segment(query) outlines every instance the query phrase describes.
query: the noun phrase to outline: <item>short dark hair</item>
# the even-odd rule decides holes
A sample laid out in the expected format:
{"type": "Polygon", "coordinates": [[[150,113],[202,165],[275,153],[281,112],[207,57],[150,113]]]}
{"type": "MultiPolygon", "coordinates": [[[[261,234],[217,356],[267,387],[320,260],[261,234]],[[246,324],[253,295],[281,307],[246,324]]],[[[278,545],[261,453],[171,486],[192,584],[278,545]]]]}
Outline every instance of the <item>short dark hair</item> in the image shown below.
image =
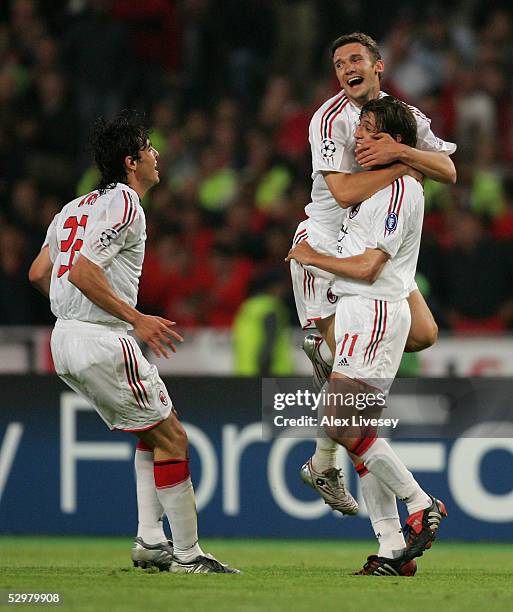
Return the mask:
{"type": "Polygon", "coordinates": [[[376,41],[368,35],[361,32],[354,32],[354,33],[343,35],[337,38],[331,45],[331,54],[332,58],[337,49],[342,46],[353,43],[357,43],[366,47],[369,51],[375,63],[376,61],[381,59],[380,51],[376,41]]]}
{"type": "Polygon", "coordinates": [[[392,96],[385,96],[380,98],[369,100],[361,109],[361,117],[369,113],[373,113],[378,131],[387,133],[394,137],[400,134],[402,143],[411,147],[415,147],[417,140],[417,123],[413,114],[409,107],[404,103],[392,96]]]}
{"type": "Polygon", "coordinates": [[[101,194],[118,182],[127,183],[127,174],[125,164],[125,159],[128,155],[134,159],[140,159],[140,152],[148,145],[148,129],[144,123],[144,119],[135,111],[124,109],[112,120],[108,120],[102,117],[95,122],[90,135],[90,144],[96,164],[101,174],[100,183],[98,187],[101,194]]]}

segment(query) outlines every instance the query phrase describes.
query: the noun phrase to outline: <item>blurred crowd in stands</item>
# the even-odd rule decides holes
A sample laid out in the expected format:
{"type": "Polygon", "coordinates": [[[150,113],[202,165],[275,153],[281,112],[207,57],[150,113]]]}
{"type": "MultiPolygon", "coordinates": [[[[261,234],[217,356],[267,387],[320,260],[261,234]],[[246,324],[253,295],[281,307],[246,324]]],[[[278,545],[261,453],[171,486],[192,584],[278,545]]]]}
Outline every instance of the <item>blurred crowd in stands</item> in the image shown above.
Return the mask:
{"type": "Polygon", "coordinates": [[[311,166],[308,138],[309,119],[319,104],[337,91],[328,51],[330,42],[340,34],[360,29],[374,36],[381,46],[386,68],[383,89],[415,105],[431,118],[434,133],[459,145],[455,160],[459,180],[453,187],[426,181],[426,219],[419,267],[421,285],[441,327],[458,332],[500,332],[513,326],[513,11],[511,4],[468,0],[453,3],[389,2],[385,13],[381,2],[341,0],[80,0],[56,1],[12,0],[0,3],[0,325],[46,324],[51,322],[47,304],[26,282],[27,267],[42,243],[48,223],[68,200],[95,187],[96,176],[87,152],[87,130],[97,115],[111,116],[126,106],[144,110],[152,127],[152,142],[159,151],[160,184],[144,199],[148,228],[147,254],[141,281],[140,304],[145,312],[164,315],[184,326],[230,326],[241,303],[265,277],[280,278],[291,309],[291,323],[296,324],[285,257],[295,228],[309,199],[311,166]]]}

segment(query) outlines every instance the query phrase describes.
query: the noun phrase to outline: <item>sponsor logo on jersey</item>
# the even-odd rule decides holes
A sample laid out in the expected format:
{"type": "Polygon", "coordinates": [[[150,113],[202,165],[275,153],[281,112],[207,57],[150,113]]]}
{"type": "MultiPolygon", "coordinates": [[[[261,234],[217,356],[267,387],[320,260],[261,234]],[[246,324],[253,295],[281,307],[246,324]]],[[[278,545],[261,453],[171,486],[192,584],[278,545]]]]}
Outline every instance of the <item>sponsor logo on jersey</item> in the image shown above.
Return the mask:
{"type": "Polygon", "coordinates": [[[163,390],[161,389],[159,389],[159,399],[164,406],[166,406],[168,405],[168,401],[166,396],[163,390]]]}
{"type": "Polygon", "coordinates": [[[99,239],[101,245],[105,248],[107,248],[114,241],[118,234],[118,231],[112,228],[113,229],[108,229],[103,231],[100,236],[99,239]]]}
{"type": "Polygon", "coordinates": [[[351,208],[351,210],[349,213],[349,218],[352,219],[357,215],[360,209],[361,204],[357,204],[351,208]]]}
{"type": "Polygon", "coordinates": [[[337,366],[349,366],[349,363],[346,357],[344,357],[338,362],[337,366]]]}
{"type": "Polygon", "coordinates": [[[390,212],[387,216],[387,217],[385,221],[385,227],[388,232],[391,233],[396,229],[398,222],[398,217],[396,213],[394,212],[390,212]]]}
{"type": "Polygon", "coordinates": [[[321,143],[321,154],[324,159],[331,159],[334,155],[336,151],[336,146],[333,140],[328,138],[324,138],[321,143]]]}
{"type": "Polygon", "coordinates": [[[338,298],[339,297],[333,294],[330,288],[328,288],[327,293],[327,298],[329,303],[333,304],[337,302],[338,298]]]}

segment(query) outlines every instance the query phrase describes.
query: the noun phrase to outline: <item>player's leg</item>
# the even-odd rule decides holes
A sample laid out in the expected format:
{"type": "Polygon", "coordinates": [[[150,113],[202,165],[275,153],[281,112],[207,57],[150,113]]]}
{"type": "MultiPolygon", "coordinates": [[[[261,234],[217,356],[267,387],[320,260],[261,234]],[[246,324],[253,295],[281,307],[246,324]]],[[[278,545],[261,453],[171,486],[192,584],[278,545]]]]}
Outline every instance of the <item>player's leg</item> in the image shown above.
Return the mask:
{"type": "MultiPolygon", "coordinates": [[[[377,391],[372,387],[378,385],[381,390],[387,391],[395,377],[410,324],[409,308],[406,302],[390,303],[374,300],[366,300],[351,297],[338,305],[336,325],[337,355],[344,353],[344,358],[336,360],[330,382],[330,392],[346,396],[364,391],[366,398],[377,391]],[[353,347],[348,349],[348,338],[355,339],[353,347]],[[368,386],[368,390],[360,388],[368,386]]],[[[368,429],[357,432],[358,427],[354,425],[348,404],[344,402],[343,410],[328,404],[328,413],[341,417],[350,417],[351,427],[342,428],[328,427],[326,433],[363,461],[366,469],[385,485],[398,497],[406,502],[410,516],[407,523],[415,532],[409,529],[405,552],[412,558],[420,555],[425,548],[429,547],[435,536],[442,517],[446,514],[443,504],[435,500],[422,489],[413,476],[385,440],[376,436],[376,432],[368,429]],[[355,432],[360,434],[354,439],[355,432]]],[[[374,417],[377,406],[374,401],[373,408],[366,407],[364,415],[374,417]]]]}
{"type": "Polygon", "coordinates": [[[360,486],[362,494],[373,529],[379,544],[378,556],[386,558],[395,559],[402,556],[406,547],[397,506],[396,496],[386,485],[366,468],[364,464],[352,456],[360,481],[360,486]]]}
{"type": "Polygon", "coordinates": [[[156,492],[154,476],[154,460],[153,449],[140,440],[137,441],[134,463],[136,478],[136,491],[138,515],[138,530],[131,553],[131,557],[135,567],[145,568],[155,566],[162,570],[168,570],[171,564],[173,552],[172,543],[167,539],[163,527],[163,518],[164,510],[156,492]]]}
{"type": "MultiPolygon", "coordinates": [[[[327,382],[332,369],[335,350],[334,328],[335,316],[331,316],[314,322],[322,337],[311,335],[307,336],[303,344],[303,349],[312,362],[314,370],[314,385],[319,392],[327,382]]],[[[336,456],[339,446],[326,436],[317,437],[315,452],[311,459],[313,469],[317,472],[321,472],[336,467],[336,456]]]]}
{"type": "MultiPolygon", "coordinates": [[[[351,493],[346,490],[343,472],[336,466],[336,457],[339,445],[324,434],[317,437],[315,451],[311,458],[302,465],[300,475],[303,481],[317,491],[329,506],[343,514],[354,515],[358,513],[358,505],[351,493]]],[[[310,335],[305,338],[303,349],[312,362],[314,371],[314,390],[319,393],[327,381],[333,365],[334,343],[334,315],[315,321],[315,323],[322,336],[310,335]]]]}
{"type": "Polygon", "coordinates": [[[411,315],[411,324],[405,348],[405,352],[418,352],[431,346],[436,342],[438,335],[438,327],[430,310],[424,298],[418,289],[414,289],[407,298],[411,315]]]}
{"type": "Polygon", "coordinates": [[[225,565],[203,552],[198,543],[197,516],[194,491],[190,477],[188,453],[188,442],[186,433],[173,409],[168,417],[154,427],[135,434],[154,451],[154,477],[157,496],[170,522],[173,541],[173,561],[170,571],[192,573],[238,573],[240,572],[225,565]]]}

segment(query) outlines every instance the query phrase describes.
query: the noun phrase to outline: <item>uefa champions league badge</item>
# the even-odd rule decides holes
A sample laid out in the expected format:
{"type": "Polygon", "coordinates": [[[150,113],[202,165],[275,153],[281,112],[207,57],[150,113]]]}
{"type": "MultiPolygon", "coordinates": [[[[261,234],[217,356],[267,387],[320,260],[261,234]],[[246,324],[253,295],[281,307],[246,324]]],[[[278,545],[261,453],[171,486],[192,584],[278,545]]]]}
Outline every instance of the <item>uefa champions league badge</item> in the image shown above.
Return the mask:
{"type": "Polygon", "coordinates": [[[392,233],[396,229],[398,222],[398,217],[396,213],[394,212],[390,212],[387,216],[386,220],[385,221],[385,229],[388,233],[392,233]]]}
{"type": "Polygon", "coordinates": [[[117,236],[118,234],[117,230],[113,229],[108,229],[103,231],[100,236],[99,241],[101,245],[105,248],[107,248],[117,236]]]}
{"type": "Polygon", "coordinates": [[[336,151],[336,146],[333,140],[326,138],[321,141],[321,154],[324,159],[331,159],[334,155],[336,151]]]}

